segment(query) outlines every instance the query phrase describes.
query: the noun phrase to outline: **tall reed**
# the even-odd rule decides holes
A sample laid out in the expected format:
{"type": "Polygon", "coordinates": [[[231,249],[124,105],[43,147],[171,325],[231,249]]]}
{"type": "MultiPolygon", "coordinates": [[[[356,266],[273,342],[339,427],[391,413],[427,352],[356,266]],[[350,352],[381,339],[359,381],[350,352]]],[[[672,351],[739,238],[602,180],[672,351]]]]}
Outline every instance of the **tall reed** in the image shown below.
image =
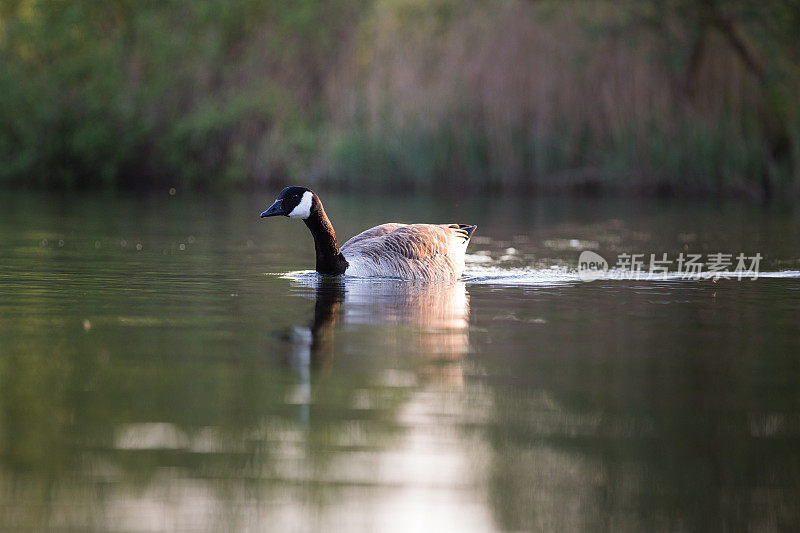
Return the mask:
{"type": "Polygon", "coordinates": [[[779,0],[707,0],[538,1],[422,0],[303,0],[282,4],[257,0],[92,3],[75,1],[15,0],[0,4],[0,185],[73,187],[165,187],[230,188],[294,182],[356,184],[362,187],[561,190],[584,189],[621,191],[765,195],[796,193],[800,179],[800,43],[800,9],[779,0]]]}
{"type": "MultiPolygon", "coordinates": [[[[703,53],[692,57],[692,28],[659,29],[632,27],[624,3],[459,2],[444,0],[423,3],[395,0],[379,2],[346,60],[341,72],[331,83],[332,121],[340,136],[336,145],[343,177],[358,171],[367,174],[386,173],[389,161],[406,181],[444,180],[472,186],[521,187],[548,189],[597,184],[602,186],[649,191],[724,192],[758,193],[766,178],[797,182],[798,125],[795,109],[780,110],[781,127],[788,130],[794,156],[784,158],[787,167],[779,171],[770,157],[763,87],[743,63],[741,56],[717,31],[704,36],[703,53]]],[[[664,27],[682,22],[665,18],[664,27]]]]}

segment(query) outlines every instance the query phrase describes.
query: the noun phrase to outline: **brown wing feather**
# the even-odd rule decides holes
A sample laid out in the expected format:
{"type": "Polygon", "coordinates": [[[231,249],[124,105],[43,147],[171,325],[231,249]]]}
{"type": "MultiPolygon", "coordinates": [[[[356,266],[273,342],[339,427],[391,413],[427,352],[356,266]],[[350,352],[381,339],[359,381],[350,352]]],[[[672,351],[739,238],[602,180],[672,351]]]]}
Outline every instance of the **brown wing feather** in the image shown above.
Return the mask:
{"type": "Polygon", "coordinates": [[[342,247],[342,251],[345,255],[356,254],[369,260],[376,265],[385,265],[385,269],[392,271],[386,274],[415,279],[456,279],[460,274],[460,269],[453,258],[448,254],[452,237],[467,239],[469,234],[457,224],[451,225],[414,224],[410,225],[391,223],[372,228],[348,240],[342,247]]]}
{"type": "Polygon", "coordinates": [[[405,224],[395,223],[386,223],[366,230],[354,236],[344,243],[341,248],[343,249],[348,246],[361,242],[365,240],[384,235],[393,231],[400,227],[405,226],[405,224]]]}
{"type": "Polygon", "coordinates": [[[443,227],[439,226],[418,224],[401,227],[385,235],[384,239],[386,247],[408,259],[421,261],[425,261],[440,255],[446,255],[448,251],[449,235],[443,227]]]}

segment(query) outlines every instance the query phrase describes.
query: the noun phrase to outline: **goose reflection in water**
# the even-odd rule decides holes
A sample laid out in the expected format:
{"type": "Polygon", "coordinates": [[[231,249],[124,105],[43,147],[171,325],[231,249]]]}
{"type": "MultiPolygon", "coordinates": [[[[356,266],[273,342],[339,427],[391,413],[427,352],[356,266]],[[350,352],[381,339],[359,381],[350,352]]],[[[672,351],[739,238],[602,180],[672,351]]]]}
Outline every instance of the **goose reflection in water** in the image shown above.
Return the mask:
{"type": "Polygon", "coordinates": [[[468,321],[469,313],[469,296],[464,282],[423,282],[396,280],[332,279],[313,275],[294,280],[304,294],[313,295],[316,301],[313,317],[308,327],[295,327],[292,333],[292,365],[298,369],[305,384],[310,383],[310,370],[329,371],[334,363],[336,325],[341,324],[347,328],[376,327],[375,345],[369,347],[382,355],[422,358],[424,362],[417,370],[418,380],[450,386],[460,386],[463,382],[462,360],[469,347],[468,321]]]}

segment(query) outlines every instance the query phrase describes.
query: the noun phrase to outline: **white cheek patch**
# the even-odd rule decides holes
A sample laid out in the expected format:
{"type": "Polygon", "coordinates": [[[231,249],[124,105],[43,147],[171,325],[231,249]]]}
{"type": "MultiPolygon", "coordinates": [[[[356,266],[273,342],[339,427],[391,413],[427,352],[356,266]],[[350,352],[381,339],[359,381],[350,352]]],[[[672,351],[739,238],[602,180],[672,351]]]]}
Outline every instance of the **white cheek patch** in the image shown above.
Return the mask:
{"type": "Polygon", "coordinates": [[[311,192],[308,191],[304,192],[301,200],[297,206],[288,214],[289,217],[294,218],[306,219],[310,216],[310,212],[312,204],[313,197],[311,192]]]}

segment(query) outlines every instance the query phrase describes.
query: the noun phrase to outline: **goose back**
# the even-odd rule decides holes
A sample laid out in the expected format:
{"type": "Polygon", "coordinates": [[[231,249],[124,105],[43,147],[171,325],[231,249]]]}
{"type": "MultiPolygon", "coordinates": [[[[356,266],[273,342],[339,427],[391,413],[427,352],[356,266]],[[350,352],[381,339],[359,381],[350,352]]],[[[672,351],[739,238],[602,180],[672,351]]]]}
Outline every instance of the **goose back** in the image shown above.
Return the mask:
{"type": "Polygon", "coordinates": [[[453,224],[413,224],[387,223],[369,229],[353,237],[341,246],[341,250],[349,264],[344,274],[364,277],[387,276],[418,280],[433,280],[450,281],[458,279],[464,270],[464,256],[470,237],[476,226],[453,224]]]}

